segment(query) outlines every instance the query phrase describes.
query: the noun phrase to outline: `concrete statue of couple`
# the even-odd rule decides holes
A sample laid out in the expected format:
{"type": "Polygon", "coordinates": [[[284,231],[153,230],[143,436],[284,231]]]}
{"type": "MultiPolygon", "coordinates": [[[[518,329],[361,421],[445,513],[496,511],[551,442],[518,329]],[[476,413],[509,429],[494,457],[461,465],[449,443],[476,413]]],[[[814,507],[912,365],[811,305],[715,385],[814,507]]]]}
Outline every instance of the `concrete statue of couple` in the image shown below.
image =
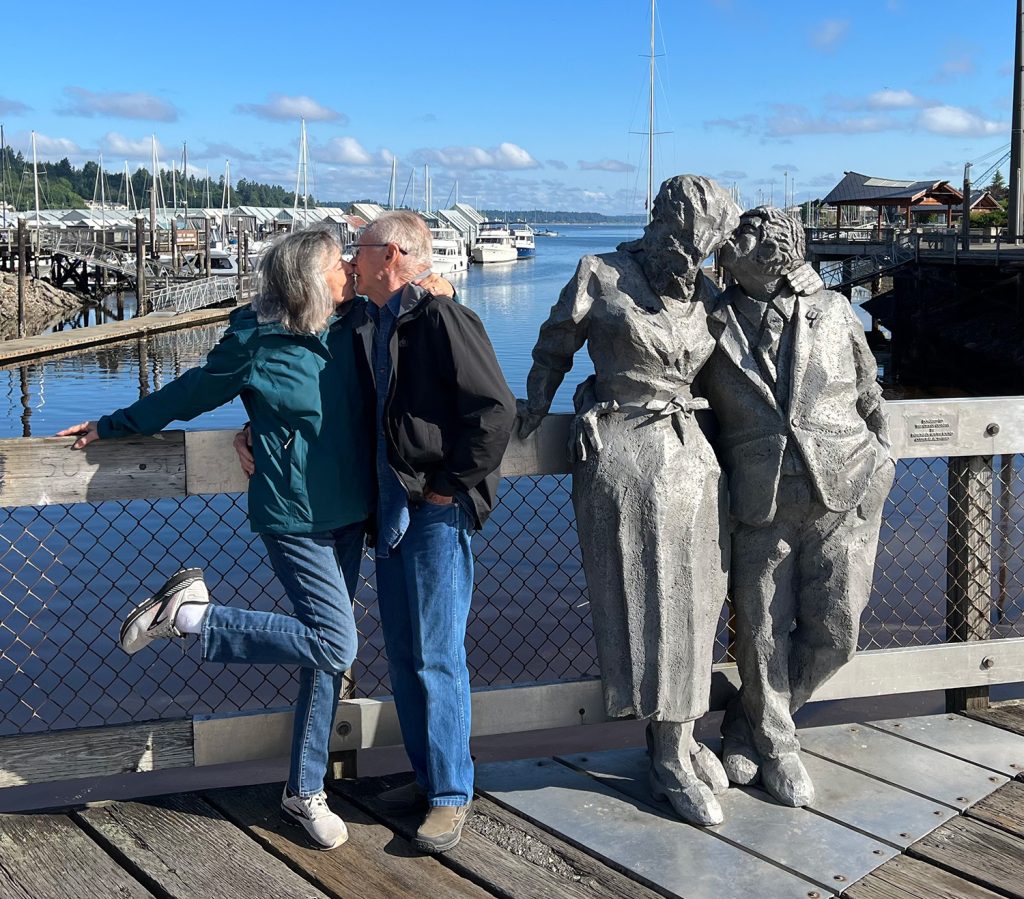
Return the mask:
{"type": "Polygon", "coordinates": [[[813,785],[799,758],[793,714],[856,650],[860,614],[868,601],[882,506],[894,474],[881,395],[863,330],[843,295],[827,291],[805,261],[802,225],[777,209],[761,207],[743,213],[717,183],[687,174],[664,182],[643,236],[612,253],[584,257],[542,326],[534,350],[526,401],[520,401],[520,436],[537,428],[579,349],[586,344],[596,372],[577,388],[571,438],[574,504],[608,714],[648,719],[649,781],[654,798],[667,799],[682,819],[707,826],[724,820],[716,796],[730,785],[759,783],[779,801],[797,807],[813,801],[813,785]],[[736,609],[736,656],[743,686],[725,713],[722,762],[693,737],[694,721],[708,710],[713,642],[728,589],[736,609]],[[701,265],[715,250],[734,284],[721,293],[701,265]],[[710,443],[693,413],[710,408],[718,434],[710,443]]]}

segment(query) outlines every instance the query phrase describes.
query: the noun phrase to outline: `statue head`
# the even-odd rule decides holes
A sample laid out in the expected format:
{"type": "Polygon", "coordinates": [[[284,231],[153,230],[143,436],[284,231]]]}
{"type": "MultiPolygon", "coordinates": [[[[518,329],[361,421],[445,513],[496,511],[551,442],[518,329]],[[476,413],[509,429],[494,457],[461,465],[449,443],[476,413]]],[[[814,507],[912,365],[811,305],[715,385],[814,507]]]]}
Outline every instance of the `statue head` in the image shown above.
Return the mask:
{"type": "Polygon", "coordinates": [[[694,175],[679,175],[666,180],[662,185],[654,202],[651,220],[640,239],[620,245],[618,249],[642,254],[641,263],[654,292],[664,295],[689,296],[692,292],[700,266],[729,236],[738,222],[740,210],[729,194],[710,178],[694,175]]]}
{"type": "Polygon", "coordinates": [[[756,286],[762,286],[792,272],[805,262],[805,241],[802,223],[778,208],[761,206],[744,212],[736,229],[721,248],[720,259],[727,270],[748,292],[756,286]]]}

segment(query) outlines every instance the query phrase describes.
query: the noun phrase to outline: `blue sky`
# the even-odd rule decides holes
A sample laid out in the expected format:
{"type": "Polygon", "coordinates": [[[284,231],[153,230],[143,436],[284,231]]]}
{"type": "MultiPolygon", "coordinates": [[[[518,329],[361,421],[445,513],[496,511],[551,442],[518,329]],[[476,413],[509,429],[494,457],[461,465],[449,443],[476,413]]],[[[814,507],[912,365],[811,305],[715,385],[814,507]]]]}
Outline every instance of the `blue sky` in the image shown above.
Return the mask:
{"type": "MultiPolygon", "coordinates": [[[[430,165],[435,205],[443,204],[458,178],[461,198],[485,208],[549,208],[619,213],[643,211],[647,139],[630,132],[646,131],[649,0],[520,0],[516,4],[466,0],[274,3],[258,1],[222,6],[183,0],[171,5],[113,2],[80,18],[46,25],[30,3],[5,8],[0,71],[0,116],[10,143],[27,152],[32,129],[44,159],[68,155],[77,165],[102,153],[107,170],[149,163],[149,135],[155,133],[167,166],[187,140],[192,171],[220,174],[229,158],[233,176],[294,186],[300,115],[306,115],[315,195],[322,199],[386,198],[392,157],[397,157],[400,196],[414,168],[430,165]]],[[[657,114],[656,179],[689,170],[738,188],[746,206],[770,198],[780,206],[787,185],[798,201],[823,195],[848,169],[891,178],[947,178],[959,183],[967,161],[979,176],[1008,144],[1012,96],[1014,0],[829,0],[659,0],[657,114]]]]}

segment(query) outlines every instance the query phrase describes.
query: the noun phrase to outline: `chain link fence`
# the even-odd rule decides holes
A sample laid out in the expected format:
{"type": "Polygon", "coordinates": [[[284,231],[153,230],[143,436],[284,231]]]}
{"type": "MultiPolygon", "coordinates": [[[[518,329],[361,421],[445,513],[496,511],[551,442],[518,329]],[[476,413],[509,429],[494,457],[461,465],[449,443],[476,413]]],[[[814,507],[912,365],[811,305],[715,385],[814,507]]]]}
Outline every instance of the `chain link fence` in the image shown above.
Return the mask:
{"type": "MultiPolygon", "coordinates": [[[[116,645],[119,622],[133,604],[154,591],[180,566],[202,565],[214,601],[264,609],[288,609],[288,603],[268,564],[260,541],[248,533],[244,494],[223,494],[170,499],[0,509],[0,722],[0,735],[287,706],[293,702],[297,679],[291,669],[265,666],[225,666],[201,662],[197,640],[183,641],[128,657],[116,645]]],[[[570,476],[514,477],[503,482],[501,502],[485,529],[475,537],[476,591],[467,634],[468,659],[474,686],[565,680],[598,675],[583,572],[570,495],[570,476]]],[[[885,509],[871,602],[863,618],[861,649],[934,644],[947,640],[948,518],[947,459],[920,459],[901,462],[885,509]]],[[[968,517],[991,550],[990,582],[973,636],[1024,636],[1020,596],[1024,575],[1024,476],[1017,456],[997,457],[988,496],[994,511],[983,501],[968,517]]],[[[357,696],[376,696],[390,692],[376,600],[372,560],[366,557],[356,598],[361,647],[355,670],[357,696]]],[[[723,609],[715,661],[725,660],[728,650],[728,607],[723,609]]]]}

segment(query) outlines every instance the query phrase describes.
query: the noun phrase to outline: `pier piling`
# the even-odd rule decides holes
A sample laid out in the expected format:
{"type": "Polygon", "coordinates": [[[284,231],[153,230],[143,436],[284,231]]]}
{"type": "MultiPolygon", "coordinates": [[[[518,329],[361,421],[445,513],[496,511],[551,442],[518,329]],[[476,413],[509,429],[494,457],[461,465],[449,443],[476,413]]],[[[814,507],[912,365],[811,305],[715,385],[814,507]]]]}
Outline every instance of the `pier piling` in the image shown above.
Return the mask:
{"type": "Polygon", "coordinates": [[[26,223],[24,218],[19,218],[17,228],[18,256],[17,295],[18,309],[17,334],[19,338],[25,337],[26,325],[25,284],[25,275],[27,263],[26,250],[26,223]]]}

